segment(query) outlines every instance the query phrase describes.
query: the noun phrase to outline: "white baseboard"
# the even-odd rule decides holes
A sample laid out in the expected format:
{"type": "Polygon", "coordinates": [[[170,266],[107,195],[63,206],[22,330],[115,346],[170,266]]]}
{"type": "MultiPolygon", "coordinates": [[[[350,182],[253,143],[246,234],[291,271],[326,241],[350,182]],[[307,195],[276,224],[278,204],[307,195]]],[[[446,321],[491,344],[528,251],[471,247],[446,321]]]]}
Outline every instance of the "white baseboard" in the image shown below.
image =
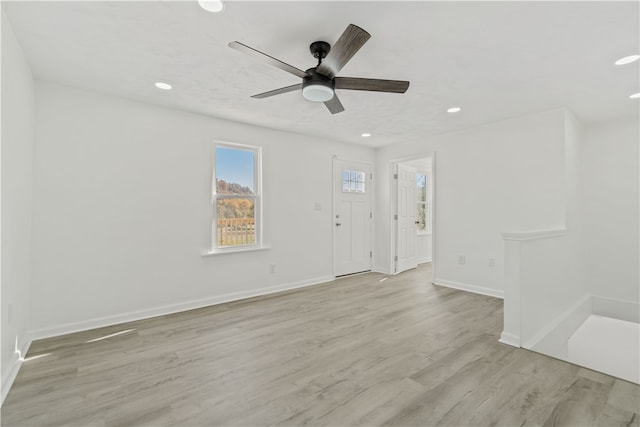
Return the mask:
{"type": "Polygon", "coordinates": [[[391,275],[393,274],[390,270],[390,269],[377,266],[373,266],[371,271],[377,273],[379,273],[387,275],[391,275]]]}
{"type": "MultiPolygon", "coordinates": [[[[640,323],[640,304],[632,301],[620,300],[594,295],[586,294],[538,330],[533,336],[522,343],[522,347],[563,359],[567,359],[568,345],[569,339],[591,314],[637,323],[640,323]]],[[[504,333],[499,341],[509,345],[510,334],[504,333]]]]}
{"type": "Polygon", "coordinates": [[[520,348],[520,337],[516,335],[506,332],[503,331],[499,340],[501,343],[515,347],[520,348]]]}
{"type": "Polygon", "coordinates": [[[432,262],[432,258],[423,258],[425,259],[421,259],[417,261],[417,264],[421,264],[425,263],[432,262]]]}
{"type": "Polygon", "coordinates": [[[592,308],[593,314],[636,323],[640,323],[640,303],[632,301],[616,299],[597,295],[592,295],[592,308]]]}
{"type": "Polygon", "coordinates": [[[558,357],[566,357],[565,353],[565,348],[569,338],[592,313],[592,298],[590,294],[586,294],[540,329],[534,336],[523,343],[522,348],[531,349],[547,354],[552,354],[558,357]]]}
{"type": "Polygon", "coordinates": [[[493,297],[503,299],[504,297],[504,291],[479,286],[450,281],[436,278],[433,282],[433,284],[440,286],[461,290],[474,293],[493,297]]]}
{"type": "Polygon", "coordinates": [[[31,331],[31,339],[41,339],[113,325],[195,309],[255,297],[311,286],[335,280],[334,276],[323,276],[318,278],[246,291],[227,294],[206,298],[130,312],[114,315],[96,318],[78,322],[69,323],[38,329],[31,331]]]}
{"type": "Polygon", "coordinates": [[[31,345],[32,341],[31,337],[28,335],[20,347],[19,352],[14,352],[12,359],[7,366],[2,366],[3,373],[1,381],[0,398],[0,405],[3,403],[9,392],[16,378],[23,361],[31,345]]]}

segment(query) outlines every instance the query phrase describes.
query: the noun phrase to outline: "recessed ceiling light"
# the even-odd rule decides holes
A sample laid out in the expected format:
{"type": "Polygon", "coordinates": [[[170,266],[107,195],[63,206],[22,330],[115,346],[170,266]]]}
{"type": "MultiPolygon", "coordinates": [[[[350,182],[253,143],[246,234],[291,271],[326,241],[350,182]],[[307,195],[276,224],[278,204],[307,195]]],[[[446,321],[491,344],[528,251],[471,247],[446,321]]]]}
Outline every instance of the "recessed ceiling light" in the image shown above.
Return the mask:
{"type": "Polygon", "coordinates": [[[158,88],[164,90],[171,90],[172,88],[172,86],[170,84],[162,82],[156,82],[155,85],[158,88]]]}
{"type": "Polygon", "coordinates": [[[637,55],[632,55],[628,56],[618,59],[615,63],[615,65],[623,65],[631,63],[637,61],[639,58],[640,60],[640,55],[635,54],[637,55]]]}
{"type": "Polygon", "coordinates": [[[369,133],[362,133],[361,136],[367,138],[365,137],[369,137],[372,135],[369,133]]]}
{"type": "Polygon", "coordinates": [[[459,107],[452,107],[447,110],[448,113],[456,113],[461,111],[461,108],[459,107]]]}
{"type": "Polygon", "coordinates": [[[634,99],[640,98],[640,93],[636,93],[631,95],[628,97],[634,99]]]}
{"type": "Polygon", "coordinates": [[[220,12],[224,9],[224,5],[222,1],[223,0],[198,0],[199,5],[204,9],[209,12],[213,12],[215,13],[220,12]]]}

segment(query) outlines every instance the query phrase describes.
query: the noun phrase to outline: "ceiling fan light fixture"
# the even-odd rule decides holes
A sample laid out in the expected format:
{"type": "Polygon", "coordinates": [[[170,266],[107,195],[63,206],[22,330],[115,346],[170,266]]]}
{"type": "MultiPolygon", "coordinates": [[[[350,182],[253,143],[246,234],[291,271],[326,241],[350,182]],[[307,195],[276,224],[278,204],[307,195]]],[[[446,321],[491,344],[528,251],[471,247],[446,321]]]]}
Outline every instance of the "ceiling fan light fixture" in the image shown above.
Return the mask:
{"type": "Polygon", "coordinates": [[[303,97],[310,101],[319,102],[325,102],[330,100],[334,97],[334,92],[332,88],[326,85],[319,83],[315,83],[304,86],[302,91],[303,97]]]}
{"type": "Polygon", "coordinates": [[[302,90],[303,97],[309,101],[318,102],[326,102],[331,100],[334,96],[334,84],[333,80],[326,76],[316,72],[314,68],[306,70],[306,75],[303,79],[302,90]]]}

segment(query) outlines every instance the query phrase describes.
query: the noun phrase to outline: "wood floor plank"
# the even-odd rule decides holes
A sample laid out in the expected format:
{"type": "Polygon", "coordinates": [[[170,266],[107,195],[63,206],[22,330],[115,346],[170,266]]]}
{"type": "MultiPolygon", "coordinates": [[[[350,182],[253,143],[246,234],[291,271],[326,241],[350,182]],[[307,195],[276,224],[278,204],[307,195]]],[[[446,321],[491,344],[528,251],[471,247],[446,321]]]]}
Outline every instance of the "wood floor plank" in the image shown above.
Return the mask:
{"type": "Polygon", "coordinates": [[[566,391],[564,395],[556,405],[544,424],[545,427],[569,425],[596,425],[599,417],[604,411],[607,399],[612,387],[611,384],[605,384],[585,378],[577,378],[566,391]]]}
{"type": "Polygon", "coordinates": [[[395,276],[372,273],[343,278],[326,284],[58,337],[34,342],[2,409],[2,426],[178,426],[421,425],[551,425],[638,425],[640,390],[639,386],[545,356],[497,343],[502,327],[502,300],[431,285],[429,264],[395,276]]]}

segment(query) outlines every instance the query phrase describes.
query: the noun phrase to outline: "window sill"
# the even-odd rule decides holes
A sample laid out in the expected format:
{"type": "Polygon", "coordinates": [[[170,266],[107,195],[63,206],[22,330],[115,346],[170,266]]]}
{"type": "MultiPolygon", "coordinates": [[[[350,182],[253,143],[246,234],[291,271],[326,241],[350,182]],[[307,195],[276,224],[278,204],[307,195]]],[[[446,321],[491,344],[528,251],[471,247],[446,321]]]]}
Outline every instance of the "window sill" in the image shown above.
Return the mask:
{"type": "Polygon", "coordinates": [[[263,251],[271,249],[270,247],[262,246],[253,246],[255,247],[250,247],[236,248],[226,249],[210,250],[201,254],[203,257],[221,255],[235,253],[239,253],[259,251],[263,251]]]}

